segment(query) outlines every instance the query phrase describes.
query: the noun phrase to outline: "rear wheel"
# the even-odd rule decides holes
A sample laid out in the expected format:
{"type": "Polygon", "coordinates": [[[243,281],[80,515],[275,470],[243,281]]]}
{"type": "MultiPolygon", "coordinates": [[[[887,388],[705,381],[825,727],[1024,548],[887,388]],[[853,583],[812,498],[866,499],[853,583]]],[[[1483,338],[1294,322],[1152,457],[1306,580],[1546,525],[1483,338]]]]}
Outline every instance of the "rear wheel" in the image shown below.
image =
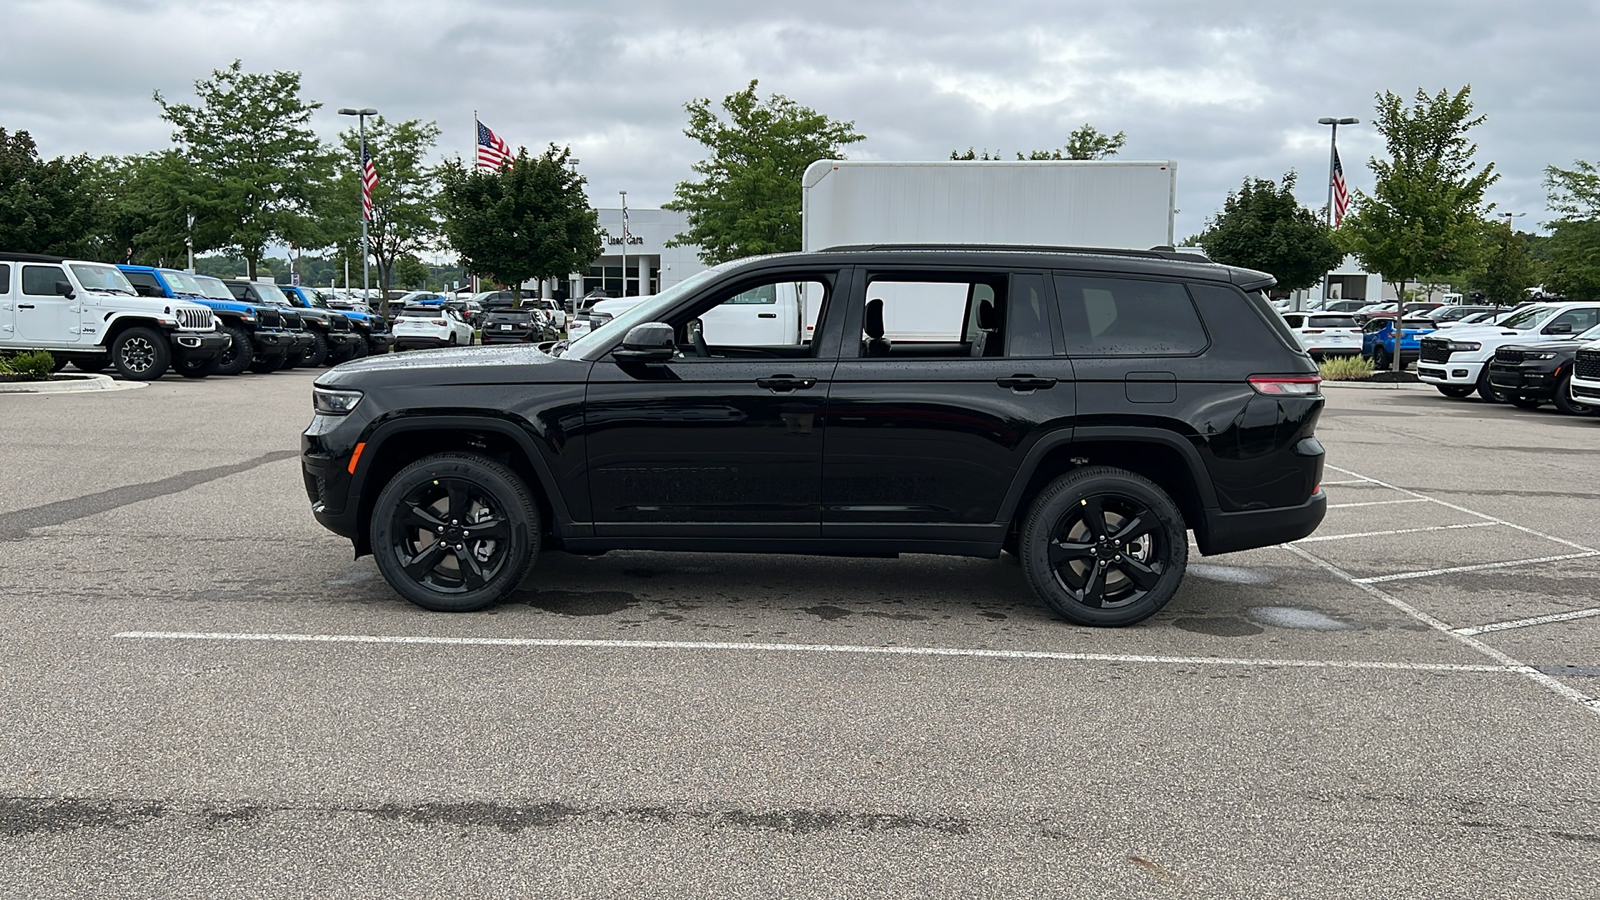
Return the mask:
{"type": "Polygon", "coordinates": [[[1484,401],[1492,403],[1502,403],[1507,401],[1507,395],[1495,388],[1489,379],[1489,366],[1485,365],[1476,383],[1476,391],[1484,401]]]}
{"type": "Polygon", "coordinates": [[[171,359],[171,350],[165,337],[153,329],[142,327],[134,327],[121,332],[113,341],[111,347],[111,362],[121,376],[127,379],[145,381],[158,379],[168,370],[171,359]]]}
{"type": "Polygon", "coordinates": [[[1373,352],[1373,367],[1375,371],[1382,372],[1391,371],[1392,356],[1382,347],[1378,347],[1373,352]]]}
{"type": "Polygon", "coordinates": [[[1475,388],[1470,386],[1437,385],[1438,390],[1444,395],[1451,398],[1460,399],[1467,397],[1474,392],[1475,388]]]}
{"type": "Polygon", "coordinates": [[[422,459],[399,472],[380,492],[370,522],[371,543],[377,565],[390,586],[416,605],[435,611],[472,611],[489,607],[514,592],[538,555],[541,533],[538,510],[525,484],[514,472],[499,463],[474,454],[444,453],[422,459]]]}
{"type": "Polygon", "coordinates": [[[1570,415],[1595,415],[1600,409],[1588,404],[1580,403],[1572,399],[1571,392],[1570,375],[1561,379],[1558,383],[1553,400],[1554,404],[1560,412],[1570,415]]]}
{"type": "Polygon", "coordinates": [[[1032,502],[1020,536],[1021,563],[1035,592],[1062,617],[1080,625],[1116,627],[1134,624],[1158,612],[1173,596],[1186,570],[1188,546],[1183,518],[1169,497],[1156,484],[1134,473],[1110,467],[1086,467],[1059,477],[1032,502]]]}

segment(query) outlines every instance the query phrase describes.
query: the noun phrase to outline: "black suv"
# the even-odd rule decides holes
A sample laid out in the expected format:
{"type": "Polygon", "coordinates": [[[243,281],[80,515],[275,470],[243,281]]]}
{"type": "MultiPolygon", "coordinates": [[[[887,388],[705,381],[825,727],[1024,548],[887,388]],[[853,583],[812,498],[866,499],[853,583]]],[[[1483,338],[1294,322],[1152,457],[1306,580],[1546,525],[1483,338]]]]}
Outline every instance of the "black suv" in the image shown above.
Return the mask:
{"type": "Polygon", "coordinates": [[[1298,540],[1324,518],[1323,449],[1313,434],[1323,400],[1316,367],[1259,293],[1273,277],[1168,251],[908,246],[844,248],[737,260],[691,276],[574,343],[470,348],[355,361],[319,377],[313,390],[315,415],[303,436],[304,483],[318,521],[369,554],[398,593],[431,610],[475,610],[513,593],[543,547],[588,554],[620,548],[873,555],[932,553],[992,557],[1015,553],[1035,591],[1063,617],[1087,625],[1127,625],[1153,614],[1172,597],[1186,569],[1190,530],[1203,554],[1221,553],[1298,540]]]}
{"type": "Polygon", "coordinates": [[[1563,413],[1571,415],[1592,415],[1598,410],[1594,406],[1573,400],[1570,387],[1577,350],[1600,339],[1600,327],[1596,327],[1569,340],[1524,344],[1508,344],[1498,348],[1488,367],[1490,384],[1514,405],[1524,409],[1536,408],[1546,402],[1551,402],[1563,413]]]}

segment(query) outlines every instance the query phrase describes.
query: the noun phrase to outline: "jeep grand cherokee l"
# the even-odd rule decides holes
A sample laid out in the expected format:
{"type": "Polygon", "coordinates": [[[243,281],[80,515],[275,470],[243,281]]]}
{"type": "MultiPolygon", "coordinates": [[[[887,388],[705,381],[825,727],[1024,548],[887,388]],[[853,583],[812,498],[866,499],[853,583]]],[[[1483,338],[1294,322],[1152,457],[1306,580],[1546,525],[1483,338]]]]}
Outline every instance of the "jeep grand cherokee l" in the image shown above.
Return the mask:
{"type": "Polygon", "coordinates": [[[1062,617],[1087,625],[1128,625],[1155,613],[1172,597],[1187,567],[1189,531],[1204,555],[1293,541],[1312,532],[1324,516],[1323,451],[1313,432],[1324,401],[1316,367],[1259,293],[1273,277],[1166,252],[906,246],[845,248],[738,260],[695,274],[573,343],[449,349],[354,361],[320,376],[313,389],[314,416],[302,439],[304,483],[316,519],[369,554],[394,590],[430,610],[482,609],[513,593],[543,547],[588,554],[620,549],[856,554],[934,553],[987,557],[1015,553],[1032,588],[1062,617]],[[753,345],[730,342],[738,311],[780,291],[814,310],[815,330],[753,345]]]}

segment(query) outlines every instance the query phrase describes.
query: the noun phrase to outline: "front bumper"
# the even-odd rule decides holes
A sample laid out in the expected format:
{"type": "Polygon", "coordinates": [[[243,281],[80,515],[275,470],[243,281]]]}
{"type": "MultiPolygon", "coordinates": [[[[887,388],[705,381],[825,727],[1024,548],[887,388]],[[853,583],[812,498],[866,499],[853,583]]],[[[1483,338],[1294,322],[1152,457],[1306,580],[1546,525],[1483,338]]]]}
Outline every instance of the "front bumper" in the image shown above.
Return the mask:
{"type": "Polygon", "coordinates": [[[1600,380],[1594,380],[1573,378],[1569,383],[1572,399],[1577,402],[1589,405],[1600,406],[1600,380]]]}
{"type": "Polygon", "coordinates": [[[328,331],[327,338],[330,350],[337,351],[352,347],[363,341],[363,337],[355,332],[341,331],[328,331]]]}
{"type": "Polygon", "coordinates": [[[233,341],[229,335],[220,331],[201,333],[175,331],[168,334],[174,353],[182,359],[203,361],[215,358],[224,352],[233,341]]]}
{"type": "Polygon", "coordinates": [[[306,331],[294,331],[289,333],[292,342],[289,353],[295,353],[307,351],[314,347],[315,343],[314,339],[310,333],[306,331]]]}
{"type": "Polygon", "coordinates": [[[1417,373],[1420,381],[1436,385],[1470,386],[1476,384],[1486,362],[1485,360],[1467,361],[1453,358],[1447,362],[1439,362],[1419,360],[1417,364],[1417,373]]]}
{"type": "Polygon", "coordinates": [[[1489,381],[1497,389],[1514,396],[1544,399],[1553,399],[1558,385],[1556,367],[1525,364],[1491,362],[1489,366],[1489,381]]]}

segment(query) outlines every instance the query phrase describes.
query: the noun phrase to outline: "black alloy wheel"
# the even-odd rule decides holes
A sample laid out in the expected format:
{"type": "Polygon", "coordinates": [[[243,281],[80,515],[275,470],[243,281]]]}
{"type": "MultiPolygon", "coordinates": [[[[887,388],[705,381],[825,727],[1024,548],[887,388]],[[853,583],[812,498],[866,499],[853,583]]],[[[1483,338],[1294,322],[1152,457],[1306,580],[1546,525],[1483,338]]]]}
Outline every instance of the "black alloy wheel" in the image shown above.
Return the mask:
{"type": "Polygon", "coordinates": [[[1456,399],[1464,399],[1473,393],[1477,389],[1472,386],[1437,385],[1438,390],[1445,396],[1456,399]]]}
{"type": "Polygon", "coordinates": [[[481,610],[498,602],[515,590],[538,555],[541,534],[538,510],[521,478],[502,464],[470,453],[441,453],[409,465],[387,483],[375,503],[370,526],[371,542],[378,567],[391,587],[415,604],[434,611],[459,612],[481,610]]]}
{"type": "Polygon", "coordinates": [[[121,332],[111,343],[111,361],[120,376],[130,380],[157,380],[168,370],[171,359],[171,350],[165,337],[153,329],[142,327],[134,327],[121,332]]]}
{"type": "Polygon", "coordinates": [[[1060,476],[1033,501],[1019,540],[1023,567],[1035,592],[1064,618],[1081,625],[1117,627],[1137,623],[1159,611],[1173,596],[1186,570],[1188,549],[1184,519],[1169,497],[1151,481],[1131,472],[1109,467],[1085,467],[1060,476]]]}
{"type": "Polygon", "coordinates": [[[221,330],[230,337],[230,344],[218,357],[217,374],[236,376],[241,374],[250,367],[254,353],[254,345],[249,333],[240,328],[232,326],[223,326],[221,330]]]}
{"type": "Polygon", "coordinates": [[[1570,374],[1561,378],[1557,385],[1553,401],[1558,410],[1564,414],[1581,416],[1594,415],[1600,412],[1600,408],[1573,400],[1571,393],[1570,374]]]}
{"type": "Polygon", "coordinates": [[[1482,400],[1492,403],[1504,403],[1509,399],[1507,395],[1495,387],[1490,380],[1489,366],[1485,364],[1476,383],[1476,390],[1482,400]]]}

